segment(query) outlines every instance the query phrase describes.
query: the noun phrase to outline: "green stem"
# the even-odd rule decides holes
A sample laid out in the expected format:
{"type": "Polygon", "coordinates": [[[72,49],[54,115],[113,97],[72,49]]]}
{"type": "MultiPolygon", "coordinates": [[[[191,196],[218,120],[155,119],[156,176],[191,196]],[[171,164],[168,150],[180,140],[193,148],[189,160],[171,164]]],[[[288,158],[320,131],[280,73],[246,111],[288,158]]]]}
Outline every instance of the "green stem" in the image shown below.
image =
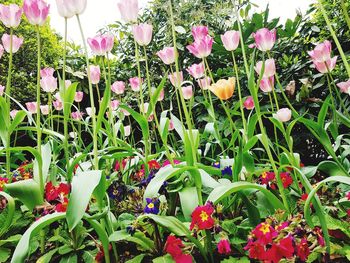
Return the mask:
{"type": "Polygon", "coordinates": [[[340,2],[342,10],[343,15],[348,26],[348,27],[350,31],[350,19],[347,8],[345,4],[344,0],[340,0],[340,2]]]}

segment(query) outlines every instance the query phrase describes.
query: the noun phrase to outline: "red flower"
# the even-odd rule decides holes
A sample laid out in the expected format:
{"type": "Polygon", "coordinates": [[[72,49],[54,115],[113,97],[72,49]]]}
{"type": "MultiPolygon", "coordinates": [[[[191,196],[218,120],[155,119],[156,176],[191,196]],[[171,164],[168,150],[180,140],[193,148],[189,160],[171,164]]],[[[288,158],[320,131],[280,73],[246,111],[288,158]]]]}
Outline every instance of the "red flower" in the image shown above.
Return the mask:
{"type": "Polygon", "coordinates": [[[291,236],[287,236],[287,237],[283,239],[277,244],[274,243],[270,249],[266,251],[266,257],[274,263],[278,263],[282,258],[290,258],[293,256],[294,252],[293,241],[291,236]]]}
{"type": "Polygon", "coordinates": [[[304,238],[303,238],[300,243],[296,246],[296,254],[302,261],[306,261],[310,253],[310,250],[308,246],[307,240],[304,238]]]}
{"type": "Polygon", "coordinates": [[[308,194],[307,193],[303,193],[301,196],[301,200],[306,201],[308,197],[308,194]]]}
{"type": "Polygon", "coordinates": [[[45,187],[45,197],[47,201],[51,201],[55,200],[58,196],[58,193],[56,187],[51,183],[53,182],[48,182],[45,187]]]}
{"type": "Polygon", "coordinates": [[[284,188],[288,188],[293,182],[293,180],[289,173],[288,172],[284,172],[280,174],[283,185],[284,188]]]}
{"type": "Polygon", "coordinates": [[[252,232],[252,233],[257,239],[261,244],[265,245],[271,243],[273,238],[277,237],[278,233],[275,229],[268,224],[266,223],[260,223],[252,232]]]}
{"type": "Polygon", "coordinates": [[[184,246],[184,245],[181,240],[181,239],[174,237],[176,236],[171,235],[169,236],[168,236],[164,249],[168,254],[170,254],[175,261],[177,263],[192,263],[192,256],[187,254],[183,254],[182,249],[184,246]]]}
{"type": "Polygon", "coordinates": [[[230,254],[231,250],[229,240],[225,239],[221,239],[218,244],[217,246],[219,254],[223,254],[227,255],[230,254]]]}
{"type": "Polygon", "coordinates": [[[325,241],[322,235],[322,231],[321,228],[317,227],[315,227],[314,232],[316,233],[318,242],[320,246],[324,247],[325,245],[325,241]]]}
{"type": "Polygon", "coordinates": [[[268,184],[269,182],[275,179],[275,175],[274,172],[263,172],[260,177],[261,184],[269,185],[268,184]]]}
{"type": "Polygon", "coordinates": [[[148,162],[148,166],[150,170],[155,169],[157,170],[160,169],[161,166],[160,165],[156,160],[152,160],[148,162]]]}
{"type": "Polygon", "coordinates": [[[284,229],[289,226],[289,222],[286,221],[284,222],[274,228],[278,231],[280,231],[284,229]]]}
{"type": "Polygon", "coordinates": [[[266,258],[266,254],[264,245],[257,241],[254,242],[254,241],[250,239],[247,244],[244,248],[245,250],[249,250],[249,257],[253,259],[261,260],[265,260],[266,258]]]}
{"type": "Polygon", "coordinates": [[[57,189],[58,195],[61,196],[61,195],[66,196],[68,195],[70,191],[70,187],[69,185],[64,183],[60,183],[57,189]]]}
{"type": "Polygon", "coordinates": [[[55,211],[56,210],[58,212],[66,212],[68,204],[68,200],[69,199],[65,198],[64,197],[63,202],[60,203],[56,205],[55,211]]]}
{"type": "Polygon", "coordinates": [[[349,191],[346,195],[347,199],[350,200],[350,193],[349,191]]]}
{"type": "MultiPolygon", "coordinates": [[[[118,161],[116,161],[114,169],[115,172],[118,172],[119,171],[121,167],[120,166],[120,162],[118,161]]],[[[123,159],[122,162],[122,168],[124,169],[127,163],[127,159],[123,159]]]]}
{"type": "MultiPolygon", "coordinates": [[[[162,166],[164,167],[168,165],[171,165],[171,162],[168,160],[166,160],[164,161],[162,166]]],[[[174,165],[180,164],[182,162],[178,160],[173,160],[174,165]]]]}
{"type": "Polygon", "coordinates": [[[183,254],[175,258],[174,259],[176,263],[190,263],[194,262],[192,260],[192,256],[188,254],[183,254]]]}
{"type": "Polygon", "coordinates": [[[8,183],[8,178],[0,177],[0,191],[4,191],[3,190],[4,185],[8,183]]]}
{"type": "Polygon", "coordinates": [[[190,226],[190,230],[192,230],[196,226],[199,230],[210,229],[214,226],[214,219],[210,216],[212,215],[214,211],[214,207],[209,203],[205,204],[207,205],[202,206],[198,206],[193,212],[191,216],[192,217],[192,221],[190,226]]]}

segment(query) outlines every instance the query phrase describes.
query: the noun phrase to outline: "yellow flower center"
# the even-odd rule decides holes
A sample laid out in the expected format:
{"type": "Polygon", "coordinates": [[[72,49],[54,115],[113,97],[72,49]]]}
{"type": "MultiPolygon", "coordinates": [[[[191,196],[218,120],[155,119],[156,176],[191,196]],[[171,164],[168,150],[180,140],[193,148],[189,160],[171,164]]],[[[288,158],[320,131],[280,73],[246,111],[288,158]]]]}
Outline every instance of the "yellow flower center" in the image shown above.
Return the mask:
{"type": "Polygon", "coordinates": [[[261,176],[264,180],[267,176],[267,173],[265,172],[263,172],[261,176]]]}
{"type": "Polygon", "coordinates": [[[202,221],[203,222],[207,221],[209,217],[209,216],[205,211],[201,211],[200,217],[202,221]]]}
{"type": "Polygon", "coordinates": [[[268,224],[262,223],[262,225],[259,229],[262,233],[263,231],[264,236],[265,234],[270,232],[270,225],[268,224]]]}
{"type": "Polygon", "coordinates": [[[151,203],[147,205],[149,209],[150,207],[150,209],[154,208],[154,204],[152,203],[151,203]]]}
{"type": "Polygon", "coordinates": [[[5,184],[5,181],[0,181],[0,188],[3,188],[5,184]]]}

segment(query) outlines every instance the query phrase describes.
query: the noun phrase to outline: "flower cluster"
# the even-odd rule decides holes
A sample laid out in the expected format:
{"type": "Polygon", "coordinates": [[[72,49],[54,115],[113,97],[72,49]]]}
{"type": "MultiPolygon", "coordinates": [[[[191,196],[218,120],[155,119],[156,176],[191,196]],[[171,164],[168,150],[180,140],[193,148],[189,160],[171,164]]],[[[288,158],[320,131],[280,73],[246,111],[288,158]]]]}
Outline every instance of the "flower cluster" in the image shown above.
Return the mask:
{"type": "Polygon", "coordinates": [[[189,254],[187,254],[183,253],[183,248],[186,246],[182,243],[181,239],[174,237],[176,236],[171,235],[169,236],[168,236],[164,249],[166,253],[170,254],[176,263],[192,263],[192,256],[189,254]]]}
{"type": "MultiPolygon", "coordinates": [[[[70,188],[69,184],[61,183],[57,186],[55,186],[50,182],[46,184],[45,189],[45,199],[49,202],[55,205],[55,206],[54,210],[58,212],[65,212],[67,208],[68,204],[68,196],[70,192],[70,188]]],[[[47,210],[46,213],[48,212],[47,210]]]]}
{"type": "MultiPolygon", "coordinates": [[[[268,187],[273,190],[277,189],[277,181],[276,176],[274,172],[264,172],[260,175],[259,179],[260,183],[267,186],[268,187]]],[[[293,178],[291,176],[289,172],[281,172],[280,175],[282,183],[284,188],[288,188],[293,182],[293,178]]]]}
{"type": "Polygon", "coordinates": [[[213,228],[215,223],[214,218],[213,219],[212,215],[214,212],[214,208],[212,204],[212,203],[207,202],[205,206],[199,206],[193,211],[191,216],[192,218],[190,229],[191,230],[195,229],[196,230],[204,230],[213,228]]]}
{"type": "Polygon", "coordinates": [[[9,183],[8,182],[8,178],[0,177],[0,191],[3,191],[5,184],[9,183]]]}

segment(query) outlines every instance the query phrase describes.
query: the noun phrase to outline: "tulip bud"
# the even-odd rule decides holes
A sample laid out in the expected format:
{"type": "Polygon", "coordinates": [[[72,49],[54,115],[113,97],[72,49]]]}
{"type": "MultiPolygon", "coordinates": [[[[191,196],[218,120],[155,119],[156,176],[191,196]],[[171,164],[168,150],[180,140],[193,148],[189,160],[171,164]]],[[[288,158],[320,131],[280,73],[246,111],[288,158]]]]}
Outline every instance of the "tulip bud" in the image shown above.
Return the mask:
{"type": "Polygon", "coordinates": [[[178,87],[181,86],[181,85],[183,81],[183,73],[181,72],[175,72],[173,73],[168,76],[171,83],[174,87],[178,87]]]}
{"type": "Polygon", "coordinates": [[[270,31],[270,30],[266,28],[261,28],[263,29],[259,29],[256,33],[253,33],[253,36],[255,40],[255,46],[260,50],[264,52],[272,49],[276,41],[276,31],[275,29],[270,31]]]}
{"type": "Polygon", "coordinates": [[[240,39],[240,35],[239,31],[228,31],[223,35],[221,35],[221,39],[226,50],[228,51],[232,51],[236,50],[239,44],[240,39]]]}
{"type": "Polygon", "coordinates": [[[184,86],[186,87],[182,87],[182,90],[184,99],[188,100],[192,98],[193,96],[193,91],[192,86],[184,86]]]}
{"type": "Polygon", "coordinates": [[[90,65],[89,72],[90,70],[90,75],[91,83],[94,84],[98,84],[100,81],[100,76],[101,72],[100,71],[100,67],[98,66],[90,65]]]}
{"type": "Polygon", "coordinates": [[[337,85],[342,93],[348,93],[346,94],[350,95],[350,80],[346,81],[348,82],[342,82],[337,84],[337,85]]]}
{"type": "Polygon", "coordinates": [[[138,0],[122,0],[117,4],[122,20],[124,20],[126,23],[131,22],[135,22],[137,21],[139,9],[138,0]]]}
{"type": "Polygon", "coordinates": [[[0,96],[3,96],[5,89],[5,87],[1,85],[0,86],[0,96]]]}
{"type": "Polygon", "coordinates": [[[48,115],[49,113],[49,106],[47,105],[41,105],[40,108],[42,114],[44,115],[48,115]]]}
{"type": "Polygon", "coordinates": [[[129,124],[128,126],[124,126],[124,136],[126,136],[126,137],[130,136],[131,132],[131,127],[129,124]]]}
{"type": "Polygon", "coordinates": [[[244,106],[247,110],[251,110],[254,109],[255,105],[254,106],[254,101],[252,96],[249,96],[249,98],[248,96],[243,104],[244,106]]]}
{"type": "Polygon", "coordinates": [[[197,40],[193,43],[190,45],[189,45],[186,47],[189,51],[191,53],[196,57],[201,59],[206,57],[210,55],[211,53],[213,42],[213,38],[208,35],[203,38],[204,39],[198,40],[197,40]]]}
{"type": "Polygon", "coordinates": [[[149,45],[152,39],[152,36],[153,26],[149,24],[141,23],[143,24],[135,25],[133,27],[133,34],[136,41],[140,46],[145,46],[149,45]]]}
{"type": "Polygon", "coordinates": [[[105,55],[113,49],[114,43],[114,36],[110,34],[106,34],[104,35],[98,35],[93,38],[88,38],[88,40],[87,40],[90,47],[94,54],[98,56],[103,56],[105,55]]]}
{"type": "MultiPolygon", "coordinates": [[[[13,35],[12,40],[12,53],[16,53],[19,49],[23,43],[23,38],[13,35]]],[[[3,46],[7,53],[10,53],[11,45],[11,36],[7,34],[4,34],[1,39],[2,39],[3,46]]]]}
{"type": "Polygon", "coordinates": [[[260,84],[260,89],[264,92],[271,92],[274,88],[274,76],[270,76],[272,77],[262,78],[260,84]]]}
{"type": "Polygon", "coordinates": [[[122,81],[116,81],[116,83],[115,81],[111,87],[111,90],[115,93],[119,95],[123,94],[125,90],[125,83],[122,81]]]}
{"type": "Polygon", "coordinates": [[[16,28],[19,26],[21,19],[21,18],[23,11],[18,5],[14,4],[4,5],[5,4],[0,4],[0,19],[5,26],[9,28],[16,28]]]}
{"type": "Polygon", "coordinates": [[[134,77],[129,79],[129,83],[131,87],[132,90],[136,92],[140,91],[140,88],[142,84],[143,80],[138,78],[139,77],[134,77]]]}
{"type": "Polygon", "coordinates": [[[10,113],[11,118],[14,119],[19,111],[17,110],[12,110],[10,113]]]}
{"type": "Polygon", "coordinates": [[[85,11],[87,3],[87,0],[56,0],[56,4],[58,12],[60,16],[66,18],[70,18],[74,16],[74,15],[78,15],[82,14],[85,11]]]}
{"type": "Polygon", "coordinates": [[[175,49],[172,47],[166,47],[162,50],[157,52],[157,55],[160,57],[164,64],[169,65],[174,63],[176,58],[175,49]]]}
{"type": "Polygon", "coordinates": [[[23,6],[24,12],[30,24],[42,26],[45,22],[48,16],[50,7],[45,1],[41,0],[24,0],[24,2],[23,6]]]}
{"type": "Polygon", "coordinates": [[[202,78],[204,76],[205,68],[203,63],[198,63],[200,64],[194,64],[188,68],[187,69],[188,72],[193,78],[198,79],[202,78]]]}
{"type": "Polygon", "coordinates": [[[48,93],[50,92],[50,93],[54,92],[57,88],[57,79],[52,76],[46,76],[48,77],[44,77],[40,80],[40,84],[43,90],[48,93]]]}
{"type": "MultiPolygon", "coordinates": [[[[267,78],[275,75],[276,71],[275,60],[273,59],[269,59],[265,61],[265,66],[263,74],[263,78],[267,78]]],[[[258,75],[260,75],[262,70],[263,62],[264,61],[260,61],[256,64],[255,68],[255,72],[256,71],[258,75]]]]}
{"type": "Polygon", "coordinates": [[[35,102],[28,102],[27,104],[26,102],[26,107],[29,112],[33,114],[37,113],[37,103],[35,102]]]}
{"type": "Polygon", "coordinates": [[[84,93],[80,91],[76,92],[74,100],[75,102],[80,103],[83,99],[84,93]]]}
{"type": "Polygon", "coordinates": [[[274,115],[275,118],[282,122],[286,122],[290,120],[292,115],[291,110],[287,108],[281,108],[281,109],[277,111],[274,115]]]}
{"type": "Polygon", "coordinates": [[[210,77],[208,77],[200,79],[197,81],[200,88],[204,90],[207,90],[209,87],[211,83],[211,81],[210,77]]]}
{"type": "Polygon", "coordinates": [[[207,26],[193,26],[191,32],[192,30],[193,39],[194,37],[195,41],[199,41],[206,37],[208,35],[209,31],[207,26]]]}
{"type": "Polygon", "coordinates": [[[4,48],[0,43],[0,59],[1,59],[4,53],[4,48]]]}

